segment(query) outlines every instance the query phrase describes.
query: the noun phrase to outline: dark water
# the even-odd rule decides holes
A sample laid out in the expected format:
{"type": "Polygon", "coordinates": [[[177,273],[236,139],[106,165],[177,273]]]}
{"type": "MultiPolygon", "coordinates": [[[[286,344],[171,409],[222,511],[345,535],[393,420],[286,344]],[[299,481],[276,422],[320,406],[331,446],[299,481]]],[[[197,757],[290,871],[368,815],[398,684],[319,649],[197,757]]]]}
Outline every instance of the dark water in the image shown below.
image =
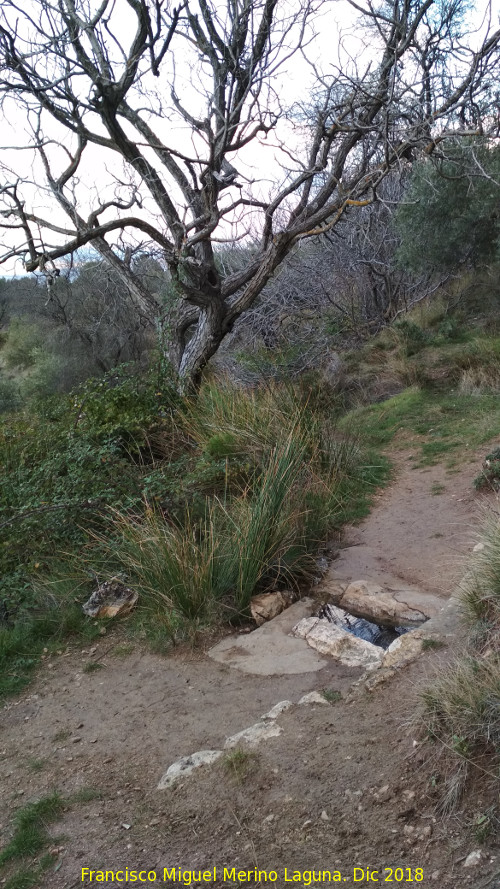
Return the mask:
{"type": "Polygon", "coordinates": [[[333,608],[329,605],[323,605],[317,615],[320,619],[325,619],[334,624],[342,628],[356,636],[382,648],[387,649],[394,640],[409,631],[409,627],[387,627],[378,625],[362,618],[358,618],[338,608],[333,608]],[[338,616],[341,612],[342,617],[338,616]]]}

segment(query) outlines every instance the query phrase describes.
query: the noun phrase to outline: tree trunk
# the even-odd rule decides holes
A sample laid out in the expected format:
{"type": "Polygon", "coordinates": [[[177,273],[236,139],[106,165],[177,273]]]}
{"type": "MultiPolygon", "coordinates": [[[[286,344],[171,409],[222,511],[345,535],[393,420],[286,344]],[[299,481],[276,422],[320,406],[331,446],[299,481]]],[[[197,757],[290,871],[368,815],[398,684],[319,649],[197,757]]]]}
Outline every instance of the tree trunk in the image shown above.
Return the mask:
{"type": "Polygon", "coordinates": [[[177,368],[178,378],[178,388],[181,394],[188,394],[194,392],[199,388],[202,372],[208,362],[218,349],[224,337],[223,324],[225,314],[223,300],[210,300],[206,306],[200,308],[193,335],[181,350],[180,361],[177,368]]]}

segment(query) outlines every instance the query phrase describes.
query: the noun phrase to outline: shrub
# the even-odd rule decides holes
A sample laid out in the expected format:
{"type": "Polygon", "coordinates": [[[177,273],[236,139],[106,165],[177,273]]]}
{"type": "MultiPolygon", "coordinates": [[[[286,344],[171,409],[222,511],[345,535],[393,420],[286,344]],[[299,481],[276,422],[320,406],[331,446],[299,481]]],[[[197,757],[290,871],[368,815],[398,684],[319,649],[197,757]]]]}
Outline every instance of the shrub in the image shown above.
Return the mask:
{"type": "Polygon", "coordinates": [[[488,487],[496,489],[500,489],[500,447],[499,447],[485,457],[482,473],[474,479],[474,485],[477,489],[481,489],[488,487]]]}

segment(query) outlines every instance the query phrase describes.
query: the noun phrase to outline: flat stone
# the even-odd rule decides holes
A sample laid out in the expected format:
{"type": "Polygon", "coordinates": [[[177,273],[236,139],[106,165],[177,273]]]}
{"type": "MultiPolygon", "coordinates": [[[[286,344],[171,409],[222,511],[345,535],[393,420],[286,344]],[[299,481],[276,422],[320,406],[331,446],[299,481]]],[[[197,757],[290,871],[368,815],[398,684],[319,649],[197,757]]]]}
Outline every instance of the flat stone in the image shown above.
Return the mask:
{"type": "Polygon", "coordinates": [[[425,593],[413,588],[391,588],[364,580],[358,580],[350,584],[346,589],[339,603],[341,607],[357,617],[362,617],[379,625],[388,626],[418,626],[429,618],[438,614],[445,604],[444,600],[430,593],[425,593]]]}
{"type": "Polygon", "coordinates": [[[157,790],[162,790],[167,789],[181,779],[189,776],[196,769],[204,765],[210,765],[216,761],[222,754],[222,750],[203,750],[184,757],[173,763],[162,777],[157,786],[157,790]]]}
{"type": "Polygon", "coordinates": [[[327,665],[327,660],[310,648],[304,640],[290,635],[294,625],[303,618],[310,616],[317,607],[317,603],[313,599],[305,598],[293,604],[275,618],[247,635],[230,635],[209,650],[208,655],[214,660],[246,673],[257,675],[281,675],[317,672],[327,665]]]}
{"type": "Polygon", "coordinates": [[[336,659],[346,666],[351,667],[363,667],[368,670],[374,669],[380,664],[383,654],[383,650],[369,642],[358,638],[352,634],[326,621],[314,617],[302,619],[293,629],[294,634],[301,638],[305,639],[308,644],[320,652],[336,659]]]}
{"type": "Polygon", "coordinates": [[[279,736],[282,732],[282,728],[273,722],[259,722],[228,738],[225,743],[224,748],[229,749],[242,745],[255,746],[264,740],[279,736]]]}

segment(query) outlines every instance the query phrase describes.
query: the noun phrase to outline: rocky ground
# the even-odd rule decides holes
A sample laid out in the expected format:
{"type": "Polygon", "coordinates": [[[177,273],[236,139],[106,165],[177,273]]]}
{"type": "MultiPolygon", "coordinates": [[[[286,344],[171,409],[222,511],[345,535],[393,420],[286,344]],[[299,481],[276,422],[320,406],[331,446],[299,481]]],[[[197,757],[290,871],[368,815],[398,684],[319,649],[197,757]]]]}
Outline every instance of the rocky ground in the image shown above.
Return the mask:
{"type": "MultiPolygon", "coordinates": [[[[1,714],[0,775],[3,802],[0,847],[9,840],[13,813],[26,802],[57,789],[68,801],[61,819],[51,826],[53,862],[39,886],[60,889],[95,884],[82,877],[82,870],[147,870],[162,885],[166,870],[211,871],[204,882],[214,882],[259,884],[257,871],[283,889],[296,871],[299,886],[318,879],[322,883],[417,885],[447,889],[500,888],[500,849],[494,834],[484,837],[482,816],[494,806],[487,762],[472,777],[454,815],[444,818],[438,805],[452,766],[444,750],[428,741],[415,717],[422,687],[453,655],[454,642],[427,651],[372,690],[351,690],[363,671],[325,660],[308,672],[259,676],[211,659],[206,653],[184,650],[161,659],[124,640],[119,633],[107,635],[91,650],[67,650],[47,659],[35,682],[19,700],[10,701],[1,714]],[[220,750],[229,736],[243,730],[283,699],[294,704],[271,722],[280,731],[254,747],[243,745],[224,751],[217,761],[162,791],[156,787],[173,761],[199,750],[220,750]],[[324,693],[317,703],[297,704],[303,695],[314,690],[324,693]]],[[[369,518],[359,528],[347,530],[342,551],[325,582],[338,578],[377,580],[397,579],[446,598],[459,581],[465,557],[476,541],[479,499],[472,486],[482,455],[451,474],[442,466],[412,469],[407,450],[397,458],[397,471],[392,485],[380,494],[369,518]]]]}

